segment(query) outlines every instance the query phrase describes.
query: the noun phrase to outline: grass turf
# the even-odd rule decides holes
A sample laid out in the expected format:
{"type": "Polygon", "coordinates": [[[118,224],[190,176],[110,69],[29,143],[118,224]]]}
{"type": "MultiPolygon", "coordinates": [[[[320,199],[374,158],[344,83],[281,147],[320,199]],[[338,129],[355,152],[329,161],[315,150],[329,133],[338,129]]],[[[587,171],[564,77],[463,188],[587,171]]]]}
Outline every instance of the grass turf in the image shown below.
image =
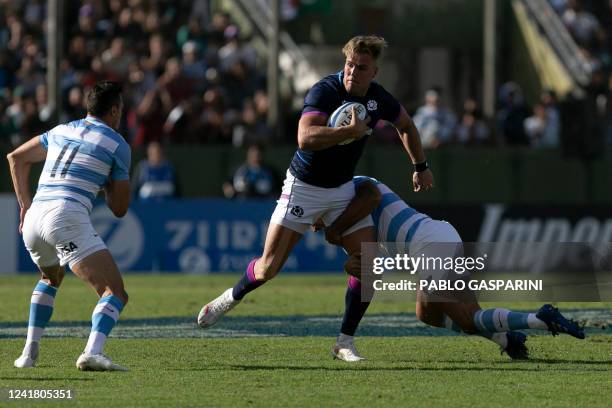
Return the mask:
{"type": "MultiPolygon", "coordinates": [[[[206,331],[195,328],[193,321],[201,305],[232,285],[238,276],[148,275],[128,275],[125,282],[131,300],[121,317],[116,333],[137,332],[136,338],[111,338],[105,350],[117,362],[131,368],[129,373],[90,373],[77,371],[73,364],[84,345],[95,297],[78,279],[67,278],[58,295],[49,338],[43,338],[38,368],[31,370],[16,370],[11,365],[22,349],[31,291],[37,279],[32,276],[0,277],[0,388],[73,389],[77,395],[73,402],[45,402],[44,406],[215,406],[405,406],[440,404],[458,406],[584,406],[608,406],[612,379],[612,337],[609,330],[590,330],[584,342],[565,336],[530,336],[528,342],[533,360],[513,363],[491,343],[475,337],[449,335],[442,329],[427,330],[414,320],[414,305],[409,302],[374,302],[364,321],[363,336],[358,339],[358,350],[370,360],[351,365],[332,360],[328,353],[342,313],[345,279],[338,276],[281,276],[250,295],[212,332],[229,338],[197,338],[206,331]],[[293,333],[289,326],[302,327],[293,333]]],[[[610,304],[576,304],[559,304],[564,309],[604,316],[602,321],[609,324],[610,304]]],[[[39,406],[41,401],[0,402],[0,406],[39,406]]],[[[502,305],[511,309],[532,310],[539,305],[521,303],[502,305]]]]}

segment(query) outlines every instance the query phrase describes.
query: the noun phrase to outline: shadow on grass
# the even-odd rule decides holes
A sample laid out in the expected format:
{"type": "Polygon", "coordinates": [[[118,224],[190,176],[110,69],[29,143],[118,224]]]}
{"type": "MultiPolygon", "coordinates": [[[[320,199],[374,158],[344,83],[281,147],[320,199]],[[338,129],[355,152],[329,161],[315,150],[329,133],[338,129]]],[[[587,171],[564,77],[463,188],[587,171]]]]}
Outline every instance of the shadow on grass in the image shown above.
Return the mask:
{"type": "MultiPolygon", "coordinates": [[[[414,366],[401,366],[395,367],[373,366],[365,366],[358,364],[348,364],[337,362],[346,365],[336,367],[327,365],[318,366],[264,365],[219,365],[197,368],[180,368],[168,369],[171,371],[225,371],[229,370],[236,371],[275,371],[279,370],[302,371],[353,371],[357,372],[366,371],[374,371],[378,372],[387,371],[391,372],[412,371],[490,371],[498,373],[501,371],[506,372],[531,372],[535,373],[548,370],[532,361],[509,362],[501,364],[496,364],[492,366],[477,365],[470,362],[459,362],[455,361],[453,365],[438,367],[433,367],[430,363],[422,362],[414,362],[414,366]],[[470,365],[456,365],[463,363],[470,365]]],[[[570,367],[555,367],[549,371],[585,372],[609,372],[609,369],[603,368],[582,368],[578,369],[572,366],[570,367]]]]}
{"type": "Polygon", "coordinates": [[[529,360],[530,362],[548,364],[570,364],[599,365],[612,365],[612,360],[573,360],[551,359],[534,358],[529,360]]]}
{"type": "Polygon", "coordinates": [[[80,378],[58,377],[54,376],[44,377],[38,376],[38,377],[6,376],[0,376],[0,380],[10,380],[33,381],[67,381],[65,382],[79,381],[83,382],[90,381],[95,381],[95,378],[80,378]]]}
{"type": "MultiPolygon", "coordinates": [[[[341,316],[320,315],[316,316],[292,315],[288,316],[228,316],[213,327],[205,330],[198,328],[194,317],[179,316],[175,317],[128,319],[120,319],[111,336],[117,338],[221,338],[266,337],[270,336],[287,337],[322,336],[337,336],[341,323],[341,316]]],[[[359,337],[377,336],[382,337],[423,336],[454,336],[458,334],[447,330],[426,326],[417,319],[413,312],[403,314],[388,314],[366,315],[360,326],[359,337]]],[[[88,337],[91,325],[90,321],[74,321],[52,322],[45,331],[45,337],[88,337]]],[[[24,322],[0,322],[0,338],[24,338],[28,323],[24,322]]],[[[575,318],[591,318],[595,316],[605,316],[606,312],[599,309],[579,309],[567,311],[568,316],[575,318]]],[[[587,333],[612,334],[612,327],[608,327],[604,330],[587,327],[587,333]]]]}

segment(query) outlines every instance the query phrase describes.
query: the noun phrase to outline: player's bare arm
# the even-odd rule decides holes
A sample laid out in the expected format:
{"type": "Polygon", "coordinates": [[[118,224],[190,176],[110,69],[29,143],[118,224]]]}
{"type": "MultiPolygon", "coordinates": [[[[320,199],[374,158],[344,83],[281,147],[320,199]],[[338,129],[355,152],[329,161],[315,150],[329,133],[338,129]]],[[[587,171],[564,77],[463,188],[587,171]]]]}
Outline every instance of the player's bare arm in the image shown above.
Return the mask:
{"type": "Polygon", "coordinates": [[[367,116],[365,120],[360,120],[353,107],[352,119],[350,125],[336,128],[328,127],[326,122],[327,118],[322,115],[303,115],[299,121],[298,132],[298,145],[300,149],[307,151],[313,151],[320,150],[334,146],[347,139],[358,139],[364,136],[369,129],[367,125],[371,119],[367,116]]]}
{"type": "Polygon", "coordinates": [[[330,226],[325,229],[326,240],[331,244],[338,245],[342,245],[342,234],[348,229],[360,220],[372,213],[380,203],[382,197],[380,192],[374,183],[367,181],[360,184],[357,188],[354,197],[343,212],[330,226]]]}
{"type": "Polygon", "coordinates": [[[32,164],[45,160],[47,151],[40,142],[40,138],[36,136],[23,144],[7,155],[13,184],[16,195],[20,208],[20,217],[19,232],[21,233],[25,214],[29,208],[32,202],[32,198],[29,186],[29,175],[32,164]]]}
{"type": "MultiPolygon", "coordinates": [[[[425,163],[426,159],[421,143],[420,135],[413,121],[403,108],[395,125],[399,133],[399,136],[414,165],[425,163]]],[[[421,171],[416,170],[413,174],[413,187],[415,192],[419,192],[423,188],[427,190],[434,187],[434,178],[430,169],[427,168],[421,171]]]]}
{"type": "Polygon", "coordinates": [[[131,194],[130,193],[130,184],[129,180],[110,180],[108,184],[105,187],[106,203],[116,217],[122,217],[126,214],[129,206],[131,194]]]}

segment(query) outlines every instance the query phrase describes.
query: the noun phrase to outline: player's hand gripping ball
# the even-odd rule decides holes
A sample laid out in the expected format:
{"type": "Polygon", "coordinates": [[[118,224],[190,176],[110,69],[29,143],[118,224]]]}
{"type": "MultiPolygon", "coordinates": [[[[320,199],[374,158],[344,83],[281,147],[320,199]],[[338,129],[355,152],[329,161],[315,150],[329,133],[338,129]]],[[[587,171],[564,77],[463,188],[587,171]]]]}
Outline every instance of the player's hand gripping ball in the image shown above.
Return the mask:
{"type": "MultiPolygon", "coordinates": [[[[353,108],[354,106],[358,119],[364,121],[367,116],[367,110],[363,104],[355,102],[346,102],[333,112],[328,121],[328,126],[336,128],[351,125],[353,108]]],[[[337,144],[340,145],[346,145],[358,139],[359,138],[349,138],[337,144]]],[[[373,129],[369,129],[365,134],[370,135],[373,129]]]]}

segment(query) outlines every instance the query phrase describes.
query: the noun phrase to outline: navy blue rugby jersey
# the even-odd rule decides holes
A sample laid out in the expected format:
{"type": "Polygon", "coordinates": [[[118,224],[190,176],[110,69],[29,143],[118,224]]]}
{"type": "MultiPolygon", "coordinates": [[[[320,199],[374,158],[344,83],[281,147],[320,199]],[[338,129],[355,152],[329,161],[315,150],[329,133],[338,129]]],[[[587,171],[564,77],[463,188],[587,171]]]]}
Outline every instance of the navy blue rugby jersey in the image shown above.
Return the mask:
{"type": "MultiPolygon", "coordinates": [[[[383,120],[393,123],[397,121],[402,108],[398,101],[378,83],[372,81],[365,97],[360,97],[349,95],[343,85],[343,70],[324,78],[314,85],[306,95],[302,115],[311,114],[322,114],[328,117],[345,102],[358,102],[364,105],[371,119],[368,126],[373,129],[379,120],[383,120]]],[[[368,136],[367,135],[356,141],[343,145],[337,145],[317,151],[305,151],[298,148],[294,155],[289,168],[292,175],[302,181],[315,186],[327,188],[337,187],[351,180],[353,176],[358,161],[362,154],[368,136]]]]}

